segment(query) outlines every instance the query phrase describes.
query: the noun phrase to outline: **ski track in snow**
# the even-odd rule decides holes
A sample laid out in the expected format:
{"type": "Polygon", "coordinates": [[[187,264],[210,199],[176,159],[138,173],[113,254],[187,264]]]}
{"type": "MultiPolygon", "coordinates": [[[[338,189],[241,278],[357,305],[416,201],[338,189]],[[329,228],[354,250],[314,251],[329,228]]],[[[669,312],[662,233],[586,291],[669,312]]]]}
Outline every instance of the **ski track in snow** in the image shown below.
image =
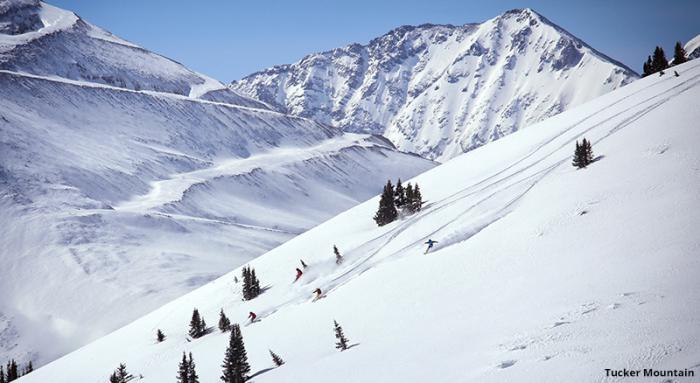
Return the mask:
{"type": "MultiPolygon", "coordinates": [[[[435,202],[414,216],[406,219],[390,231],[366,243],[377,250],[355,263],[352,268],[332,279],[330,291],[346,283],[355,275],[373,268],[376,264],[389,258],[400,256],[424,243],[428,238],[440,238],[444,231],[462,217],[476,207],[522,183],[526,184],[512,194],[510,200],[501,208],[490,213],[491,218],[456,240],[448,242],[440,241],[430,253],[434,253],[442,249],[466,240],[505,216],[512,210],[513,205],[525,196],[541,180],[553,171],[570,161],[569,157],[556,161],[551,165],[533,175],[517,178],[529,170],[552,158],[563,149],[570,147],[573,142],[597,129],[605,128],[610,121],[617,119],[621,120],[601,138],[593,142],[597,144],[670,100],[700,83],[700,75],[695,75],[690,82],[677,85],[627,108],[622,112],[616,112],[573,137],[566,137],[567,133],[584,123],[596,117],[637,94],[633,93],[582,119],[537,146],[533,151],[514,163],[493,175],[440,201],[435,202]],[[419,221],[443,210],[465,202],[468,197],[479,196],[480,192],[496,189],[492,193],[471,203],[465,208],[454,211],[454,218],[446,222],[435,230],[375,263],[370,262],[385,246],[419,221]],[[559,140],[564,140],[553,148],[548,148],[559,140]],[[376,241],[382,241],[380,246],[371,246],[376,241]],[[490,180],[503,174],[503,176],[494,181],[490,180]],[[528,163],[531,158],[535,159],[528,163]]],[[[648,87],[659,86],[658,82],[643,88],[638,93],[646,91],[648,87]]],[[[363,249],[352,249],[356,251],[363,249]]]]}
{"type": "MultiPolygon", "coordinates": [[[[489,226],[509,214],[520,200],[545,177],[571,161],[570,154],[568,150],[575,141],[597,130],[606,129],[612,121],[619,120],[603,137],[593,142],[596,144],[621,131],[635,121],[679,95],[700,83],[700,74],[693,76],[690,81],[675,86],[663,92],[649,97],[626,108],[622,112],[617,111],[575,135],[567,135],[575,128],[601,115],[623,102],[660,84],[655,83],[623,98],[616,102],[583,118],[536,146],[534,150],[497,173],[463,189],[444,199],[431,203],[420,212],[401,221],[389,231],[364,243],[358,247],[345,250],[351,259],[357,254],[369,253],[338,274],[331,274],[321,278],[302,282],[305,286],[312,282],[317,286],[322,286],[325,294],[329,294],[352,279],[384,262],[411,254],[422,254],[423,243],[429,238],[438,239],[438,243],[427,255],[435,255],[439,251],[467,240],[489,226]],[[376,258],[390,243],[422,220],[428,220],[449,208],[450,219],[441,218],[445,223],[400,249],[376,258]],[[482,222],[457,238],[446,242],[442,238],[450,233],[444,232],[476,208],[494,199],[498,207],[487,212],[482,222]],[[546,161],[550,161],[545,168],[536,169],[546,161]],[[533,175],[526,172],[532,169],[537,171],[533,175]],[[502,205],[497,204],[498,200],[507,202],[502,205]],[[567,154],[561,159],[562,150],[567,154]],[[489,192],[485,197],[482,192],[489,192]]],[[[298,305],[310,300],[302,295],[288,300],[270,309],[268,315],[278,311],[291,304],[298,305]]],[[[567,321],[556,321],[551,328],[557,327],[571,323],[567,321]]],[[[670,75],[665,81],[671,81],[670,75]]]]}

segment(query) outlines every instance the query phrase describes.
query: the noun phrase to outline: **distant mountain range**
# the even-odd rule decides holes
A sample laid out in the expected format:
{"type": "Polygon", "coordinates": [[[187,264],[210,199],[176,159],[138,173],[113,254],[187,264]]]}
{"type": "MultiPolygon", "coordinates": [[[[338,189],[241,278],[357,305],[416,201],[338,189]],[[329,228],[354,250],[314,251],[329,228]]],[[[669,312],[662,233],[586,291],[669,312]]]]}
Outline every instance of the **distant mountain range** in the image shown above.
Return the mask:
{"type": "Polygon", "coordinates": [[[346,131],[385,135],[400,149],[416,153],[427,158],[443,161],[526,127],[626,84],[638,78],[635,72],[601,53],[531,9],[516,9],[479,24],[401,26],[365,45],[355,44],[307,56],[293,64],[276,66],[250,75],[231,84],[232,89],[269,104],[276,110],[340,127],[346,131]]]}

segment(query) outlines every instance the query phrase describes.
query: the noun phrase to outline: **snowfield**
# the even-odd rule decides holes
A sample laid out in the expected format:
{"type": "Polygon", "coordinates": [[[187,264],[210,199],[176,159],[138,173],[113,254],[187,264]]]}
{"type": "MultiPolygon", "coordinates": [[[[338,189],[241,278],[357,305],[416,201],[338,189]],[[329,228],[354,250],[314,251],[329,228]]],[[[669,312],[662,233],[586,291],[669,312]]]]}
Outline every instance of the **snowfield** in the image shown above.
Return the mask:
{"type": "Polygon", "coordinates": [[[234,271],[170,303],[136,321],[18,380],[22,382],[104,382],[121,361],[143,382],[172,382],[182,351],[193,352],[201,382],[218,382],[228,336],[217,331],[190,342],[185,337],[193,308],[198,308],[210,326],[216,323],[221,307],[234,322],[243,323],[249,311],[256,311],[261,321],[242,328],[255,382],[587,382],[624,381],[605,377],[605,368],[693,369],[700,374],[700,256],[699,215],[700,157],[698,153],[700,110],[700,62],[692,61],[677,67],[680,76],[650,76],[459,157],[413,179],[420,184],[426,204],[421,212],[377,229],[372,220],[379,199],[369,200],[300,235],[249,263],[256,271],[266,291],[251,302],[242,302],[234,271]],[[597,161],[586,169],[577,170],[570,165],[576,139],[590,138],[597,161]],[[342,353],[334,349],[333,319],[338,320],[354,347],[342,353]],[[310,265],[299,282],[291,283],[300,258],[310,265]],[[274,370],[267,349],[275,350],[288,363],[274,370]],[[346,261],[338,267],[333,261],[333,243],[342,251],[346,261]],[[311,303],[312,291],[320,287],[328,296],[311,303]],[[155,329],[162,329],[168,337],[163,343],[155,343],[155,329]],[[439,242],[426,256],[423,243],[430,238],[439,242]]]}

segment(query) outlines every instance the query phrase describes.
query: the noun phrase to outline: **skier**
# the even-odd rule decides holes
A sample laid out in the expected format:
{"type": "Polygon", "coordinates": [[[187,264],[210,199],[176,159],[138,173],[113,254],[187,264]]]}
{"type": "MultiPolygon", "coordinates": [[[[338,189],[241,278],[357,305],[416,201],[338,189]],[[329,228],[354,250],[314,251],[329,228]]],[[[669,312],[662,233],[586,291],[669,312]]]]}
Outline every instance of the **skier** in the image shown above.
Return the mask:
{"type": "Polygon", "coordinates": [[[426,254],[431,250],[435,243],[438,243],[438,241],[435,241],[431,239],[424,243],[428,245],[428,246],[425,252],[425,254],[426,254]]]}
{"type": "Polygon", "coordinates": [[[294,281],[295,282],[300,279],[303,274],[303,272],[298,268],[296,268],[296,273],[297,271],[296,277],[294,281]]]}
{"type": "Polygon", "coordinates": [[[257,316],[254,312],[250,311],[252,312],[249,312],[249,314],[248,318],[250,319],[250,323],[252,323],[256,321],[257,316]]]}
{"type": "Polygon", "coordinates": [[[679,75],[677,71],[674,71],[674,73],[675,77],[679,77],[679,75]]]}
{"type": "Polygon", "coordinates": [[[314,292],[315,295],[313,301],[315,301],[321,298],[322,296],[322,292],[320,288],[317,288],[314,292]]]}
{"type": "Polygon", "coordinates": [[[302,260],[300,259],[301,264],[304,269],[306,269],[308,267],[306,263],[302,260]]]}

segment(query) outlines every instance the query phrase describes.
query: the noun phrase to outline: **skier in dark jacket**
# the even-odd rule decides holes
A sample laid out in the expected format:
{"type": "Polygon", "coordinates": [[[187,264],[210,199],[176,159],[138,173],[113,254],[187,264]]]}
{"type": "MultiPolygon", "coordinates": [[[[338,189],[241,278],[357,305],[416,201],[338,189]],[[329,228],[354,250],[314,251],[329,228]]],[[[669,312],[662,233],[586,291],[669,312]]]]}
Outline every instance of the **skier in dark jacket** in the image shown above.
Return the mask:
{"type": "Polygon", "coordinates": [[[428,246],[425,252],[427,254],[433,247],[435,243],[438,243],[438,241],[435,241],[431,239],[428,239],[428,241],[424,243],[428,245],[428,246]]]}
{"type": "Polygon", "coordinates": [[[300,259],[301,264],[304,269],[308,267],[308,266],[304,261],[300,259]]]}
{"type": "Polygon", "coordinates": [[[298,268],[296,268],[296,277],[294,281],[295,282],[300,279],[303,274],[303,272],[298,268]]]}

